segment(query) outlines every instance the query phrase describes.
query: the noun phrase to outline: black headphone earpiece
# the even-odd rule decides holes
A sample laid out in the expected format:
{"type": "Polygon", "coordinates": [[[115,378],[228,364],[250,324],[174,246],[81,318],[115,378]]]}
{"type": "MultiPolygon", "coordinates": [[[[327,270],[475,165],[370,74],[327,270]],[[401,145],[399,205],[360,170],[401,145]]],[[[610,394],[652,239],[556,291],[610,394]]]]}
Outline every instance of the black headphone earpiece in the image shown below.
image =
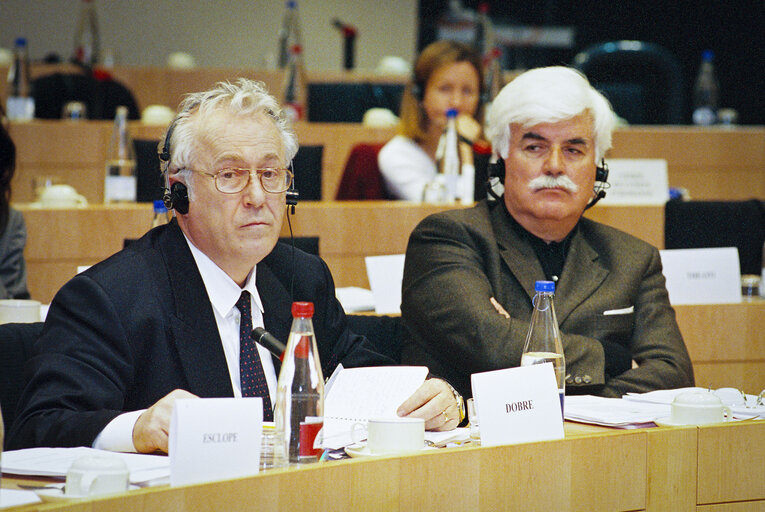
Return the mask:
{"type": "Polygon", "coordinates": [[[169,190],[165,188],[165,193],[163,197],[163,202],[168,210],[173,209],[180,214],[187,214],[189,210],[189,205],[188,190],[185,184],[178,182],[174,182],[169,190]]]}

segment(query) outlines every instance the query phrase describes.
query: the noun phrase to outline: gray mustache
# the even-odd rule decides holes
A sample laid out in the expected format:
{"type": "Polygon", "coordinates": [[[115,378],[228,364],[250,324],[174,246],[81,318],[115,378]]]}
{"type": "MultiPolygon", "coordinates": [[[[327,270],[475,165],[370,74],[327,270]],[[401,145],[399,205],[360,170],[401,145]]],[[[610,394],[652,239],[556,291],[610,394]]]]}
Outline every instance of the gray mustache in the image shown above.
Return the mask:
{"type": "Polygon", "coordinates": [[[578,192],[579,188],[568,176],[562,175],[555,177],[546,175],[535,178],[528,183],[529,188],[534,191],[547,188],[559,188],[564,189],[572,193],[578,192]]]}

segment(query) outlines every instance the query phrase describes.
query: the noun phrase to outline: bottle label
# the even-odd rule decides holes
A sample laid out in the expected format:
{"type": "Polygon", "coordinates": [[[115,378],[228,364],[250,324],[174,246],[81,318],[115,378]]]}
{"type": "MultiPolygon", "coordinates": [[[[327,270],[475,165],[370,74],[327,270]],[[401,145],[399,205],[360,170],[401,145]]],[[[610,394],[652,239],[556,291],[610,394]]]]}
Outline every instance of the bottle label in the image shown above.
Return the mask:
{"type": "Polygon", "coordinates": [[[319,417],[307,417],[305,422],[301,422],[299,428],[299,454],[301,457],[310,456],[317,456],[321,451],[321,442],[318,443],[318,447],[315,447],[317,437],[323,426],[323,418],[319,417]]]}

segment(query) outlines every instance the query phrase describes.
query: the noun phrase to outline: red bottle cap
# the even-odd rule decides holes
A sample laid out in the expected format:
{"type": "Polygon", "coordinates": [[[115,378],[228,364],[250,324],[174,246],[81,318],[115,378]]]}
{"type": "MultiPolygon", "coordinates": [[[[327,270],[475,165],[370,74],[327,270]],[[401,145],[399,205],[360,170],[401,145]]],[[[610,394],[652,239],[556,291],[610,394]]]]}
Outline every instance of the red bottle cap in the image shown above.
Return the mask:
{"type": "Polygon", "coordinates": [[[312,318],[314,311],[314,306],[312,302],[293,302],[292,307],[292,317],[308,318],[312,318]]]}

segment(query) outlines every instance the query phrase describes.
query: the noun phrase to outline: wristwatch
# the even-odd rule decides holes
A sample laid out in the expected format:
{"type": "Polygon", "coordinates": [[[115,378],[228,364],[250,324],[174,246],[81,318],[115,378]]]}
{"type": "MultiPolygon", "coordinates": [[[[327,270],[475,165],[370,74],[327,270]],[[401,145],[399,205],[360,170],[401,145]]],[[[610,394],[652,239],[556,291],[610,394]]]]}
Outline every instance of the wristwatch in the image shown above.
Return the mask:
{"type": "Polygon", "coordinates": [[[451,390],[456,401],[458,406],[459,414],[459,420],[458,424],[461,424],[465,418],[466,414],[465,409],[464,400],[461,394],[450,384],[444,380],[444,381],[451,390]]]}

